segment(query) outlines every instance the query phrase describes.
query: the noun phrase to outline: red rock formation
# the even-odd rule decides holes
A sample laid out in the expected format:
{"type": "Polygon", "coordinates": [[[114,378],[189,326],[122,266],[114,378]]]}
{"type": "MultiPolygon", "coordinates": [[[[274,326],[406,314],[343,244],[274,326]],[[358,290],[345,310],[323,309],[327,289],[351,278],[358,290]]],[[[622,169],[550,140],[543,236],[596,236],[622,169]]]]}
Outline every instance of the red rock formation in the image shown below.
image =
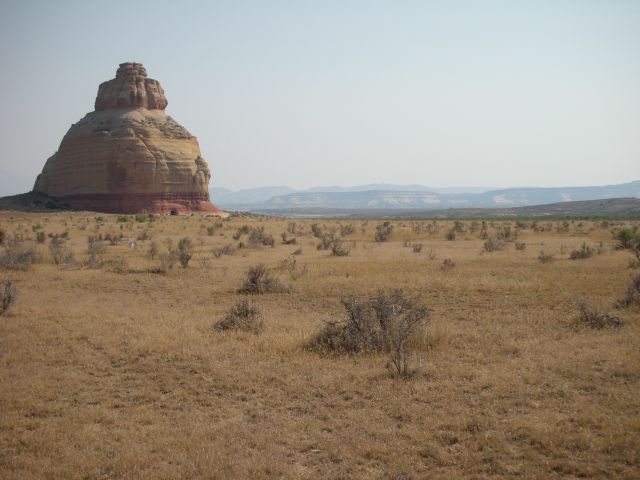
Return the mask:
{"type": "Polygon", "coordinates": [[[163,89],[156,80],[149,79],[143,66],[137,63],[123,63],[117,71],[116,78],[100,84],[94,110],[71,127],[63,139],[57,152],[48,159],[33,189],[65,203],[73,208],[116,213],[159,213],[201,211],[225,215],[209,201],[208,185],[211,176],[206,161],[202,159],[196,138],[164,112],[167,102],[163,89]]]}

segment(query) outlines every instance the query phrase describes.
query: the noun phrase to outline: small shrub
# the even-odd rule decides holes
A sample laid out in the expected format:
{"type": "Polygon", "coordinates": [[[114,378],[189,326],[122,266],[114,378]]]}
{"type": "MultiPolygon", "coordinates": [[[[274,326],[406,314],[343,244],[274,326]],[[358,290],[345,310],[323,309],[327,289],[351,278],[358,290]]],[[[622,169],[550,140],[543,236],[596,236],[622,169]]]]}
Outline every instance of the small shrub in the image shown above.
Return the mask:
{"type": "Polygon", "coordinates": [[[629,249],[633,247],[635,243],[639,242],[637,230],[627,227],[627,228],[623,228],[614,232],[613,235],[616,242],[616,249],[629,249]]]}
{"type": "Polygon", "coordinates": [[[543,251],[540,251],[539,256],[538,254],[538,259],[540,263],[545,264],[552,262],[554,259],[553,255],[549,254],[547,254],[543,251]]]}
{"type": "Polygon", "coordinates": [[[376,226],[376,232],[374,238],[376,242],[384,242],[389,240],[391,236],[392,232],[394,228],[390,222],[386,221],[376,226]]]}
{"type": "Polygon", "coordinates": [[[405,295],[402,290],[395,290],[387,294],[380,290],[375,297],[362,300],[354,297],[341,300],[347,314],[344,320],[327,322],[323,330],[314,337],[307,346],[311,350],[321,352],[353,353],[366,352],[390,352],[389,366],[395,374],[401,377],[406,377],[411,373],[410,364],[412,347],[421,340],[424,335],[423,327],[429,319],[429,311],[421,302],[405,295]]]}
{"type": "Polygon", "coordinates": [[[193,251],[192,253],[193,243],[190,237],[185,237],[179,240],[177,249],[175,253],[180,263],[183,268],[187,268],[188,265],[192,257],[193,251]]]}
{"type": "Polygon", "coordinates": [[[178,260],[176,251],[170,250],[168,252],[164,253],[159,256],[159,265],[156,271],[161,273],[165,273],[169,270],[172,270],[178,260]]]}
{"type": "Polygon", "coordinates": [[[281,235],[282,241],[283,244],[287,245],[296,244],[297,242],[296,238],[288,238],[288,236],[287,232],[283,232],[281,235]]]}
{"type": "Polygon", "coordinates": [[[239,240],[240,239],[242,235],[247,234],[251,231],[250,227],[247,225],[243,225],[236,231],[232,238],[235,240],[239,240]]]}
{"type": "Polygon", "coordinates": [[[526,243],[520,242],[515,242],[515,249],[518,251],[524,251],[526,248],[526,243]]]}
{"type": "Polygon", "coordinates": [[[252,228],[249,232],[249,236],[248,240],[249,246],[254,247],[261,245],[274,247],[275,242],[272,236],[264,233],[264,227],[258,227],[256,228],[252,228]]]}
{"type": "Polygon", "coordinates": [[[263,264],[259,264],[249,269],[243,282],[237,293],[252,294],[260,294],[281,292],[285,290],[277,278],[272,277],[266,266],[263,264]]]}
{"type": "Polygon", "coordinates": [[[640,305],[640,274],[635,274],[631,279],[627,288],[627,291],[622,299],[618,302],[619,306],[628,306],[633,304],[640,305]]]}
{"type": "Polygon", "coordinates": [[[484,243],[484,251],[487,252],[492,252],[500,250],[503,250],[505,246],[503,241],[497,238],[491,237],[489,237],[484,243]]]}
{"type": "Polygon", "coordinates": [[[104,265],[104,260],[103,256],[106,252],[106,248],[105,244],[96,237],[90,235],[87,239],[87,264],[92,268],[96,268],[100,267],[104,265]]]}
{"type": "Polygon", "coordinates": [[[221,319],[215,323],[214,328],[219,331],[224,331],[231,330],[248,332],[257,334],[263,331],[264,325],[261,313],[251,300],[243,299],[232,306],[228,313],[221,319]]]}
{"type": "Polygon", "coordinates": [[[440,269],[446,271],[453,269],[455,267],[455,263],[452,259],[446,258],[445,258],[442,263],[440,269]]]}
{"type": "Polygon", "coordinates": [[[296,259],[292,256],[291,258],[287,258],[281,262],[281,267],[287,271],[288,271],[292,280],[296,280],[301,277],[308,273],[308,267],[306,263],[301,267],[299,267],[296,259]]]}
{"type": "Polygon", "coordinates": [[[453,229],[452,229],[448,231],[446,235],[446,240],[450,241],[454,241],[456,238],[456,231],[453,229]]]}
{"type": "Polygon", "coordinates": [[[227,244],[222,247],[211,250],[215,258],[219,258],[224,255],[232,255],[235,251],[235,247],[231,244],[227,244]]]}
{"type": "Polygon", "coordinates": [[[422,251],[423,245],[422,243],[416,243],[412,244],[412,249],[413,253],[419,253],[422,251]]]}
{"type": "Polygon", "coordinates": [[[315,223],[310,226],[310,227],[312,235],[317,238],[321,238],[323,234],[323,232],[319,225],[316,223],[315,223]]]}
{"type": "Polygon", "coordinates": [[[584,242],[580,250],[573,250],[570,254],[570,260],[585,259],[589,258],[594,255],[595,251],[594,247],[589,246],[584,242]]]}
{"type": "Polygon", "coordinates": [[[16,296],[16,289],[14,283],[10,280],[5,280],[0,287],[0,316],[4,315],[15,302],[16,296]]]}
{"type": "Polygon", "coordinates": [[[128,265],[126,259],[122,256],[117,256],[104,262],[104,265],[106,269],[112,272],[121,274],[125,273],[129,273],[128,265]]]}
{"type": "Polygon", "coordinates": [[[325,250],[329,249],[336,238],[335,238],[334,234],[330,233],[323,233],[318,237],[320,241],[319,243],[318,241],[317,248],[319,250],[325,250]]]}
{"type": "Polygon", "coordinates": [[[498,240],[511,241],[515,239],[517,235],[512,229],[510,225],[502,225],[498,228],[497,232],[497,236],[498,240]]]}
{"type": "Polygon", "coordinates": [[[4,229],[0,228],[0,245],[3,245],[5,241],[6,237],[6,231],[5,233],[4,229]]]}
{"type": "Polygon", "coordinates": [[[350,252],[350,247],[344,246],[342,240],[339,238],[335,238],[330,242],[331,256],[347,256],[350,252]]]}
{"type": "Polygon", "coordinates": [[[46,235],[44,231],[40,230],[36,232],[36,239],[37,243],[41,244],[45,242],[46,240],[46,235]]]}
{"type": "Polygon", "coordinates": [[[576,302],[579,309],[579,319],[581,323],[593,329],[602,329],[606,327],[618,328],[622,326],[622,323],[620,319],[612,316],[605,312],[601,312],[590,308],[583,299],[578,299],[576,302]]]}
{"type": "Polygon", "coordinates": [[[152,241],[149,246],[145,255],[153,261],[158,254],[159,252],[159,246],[157,242],[156,241],[152,241]]]}
{"type": "Polygon", "coordinates": [[[340,236],[345,237],[353,234],[355,230],[355,228],[353,224],[348,224],[344,225],[340,224],[339,226],[340,230],[340,236]]]}
{"type": "Polygon", "coordinates": [[[293,255],[302,255],[303,251],[304,250],[300,247],[301,248],[297,248],[292,254],[293,255]]]}
{"type": "Polygon", "coordinates": [[[38,256],[35,247],[27,245],[21,242],[14,242],[7,247],[5,251],[0,257],[0,269],[25,271],[29,269],[36,260],[38,256]]]}
{"type": "Polygon", "coordinates": [[[48,247],[52,260],[55,265],[70,265],[75,263],[75,258],[72,251],[67,247],[64,239],[60,238],[52,238],[49,243],[48,247]]]}
{"type": "MultiPolygon", "coordinates": [[[[152,238],[152,233],[148,230],[144,230],[138,234],[136,240],[139,241],[144,241],[148,240],[152,238]]],[[[114,239],[117,244],[118,239],[114,239]]]]}

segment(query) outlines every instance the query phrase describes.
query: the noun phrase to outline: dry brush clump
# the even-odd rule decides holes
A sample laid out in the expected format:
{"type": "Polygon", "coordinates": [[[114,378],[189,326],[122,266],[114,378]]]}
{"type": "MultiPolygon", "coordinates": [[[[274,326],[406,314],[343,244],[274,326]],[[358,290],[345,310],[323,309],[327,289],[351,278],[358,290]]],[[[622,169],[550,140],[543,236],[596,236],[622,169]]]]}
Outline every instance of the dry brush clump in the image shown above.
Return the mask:
{"type": "Polygon", "coordinates": [[[185,237],[180,239],[175,253],[180,263],[183,268],[187,268],[188,265],[193,255],[193,242],[190,237],[185,237]]]}
{"type": "Polygon", "coordinates": [[[635,274],[630,280],[627,289],[624,296],[618,303],[619,306],[640,305],[640,274],[635,274]]]}
{"type": "Polygon", "coordinates": [[[4,252],[0,257],[0,269],[27,271],[38,258],[38,254],[34,246],[21,241],[12,241],[6,248],[4,252]]]}
{"type": "Polygon", "coordinates": [[[538,259],[541,264],[544,264],[551,263],[554,259],[553,255],[545,253],[544,251],[540,251],[539,256],[538,254],[538,259]]]}
{"type": "Polygon", "coordinates": [[[585,243],[583,243],[580,249],[574,249],[570,254],[570,260],[586,259],[591,257],[595,254],[595,249],[585,243]]]}
{"type": "Polygon", "coordinates": [[[376,232],[374,238],[375,242],[384,242],[389,240],[395,227],[388,221],[384,222],[376,226],[376,232]]]}
{"type": "Polygon", "coordinates": [[[264,324],[261,312],[251,300],[247,299],[243,299],[233,305],[226,315],[215,323],[214,329],[220,331],[226,331],[230,330],[248,332],[258,334],[262,332],[264,328],[264,324]]]}
{"type": "Polygon", "coordinates": [[[499,238],[494,237],[490,237],[484,242],[483,247],[485,252],[492,252],[502,250],[504,250],[505,246],[504,241],[499,238]]]}
{"type": "Polygon", "coordinates": [[[611,316],[606,312],[596,310],[589,307],[585,300],[581,299],[575,300],[579,310],[579,320],[580,324],[587,326],[593,329],[602,329],[606,327],[613,328],[618,328],[622,326],[622,322],[619,318],[611,316]]]}
{"type": "Polygon", "coordinates": [[[286,292],[287,290],[276,277],[273,276],[264,264],[258,264],[248,270],[241,286],[238,290],[238,293],[249,294],[255,294],[278,293],[286,292]]]}
{"type": "Polygon", "coordinates": [[[16,289],[14,283],[10,280],[5,280],[0,286],[0,316],[3,316],[15,302],[16,298],[16,289]]]}
{"type": "Polygon", "coordinates": [[[407,296],[400,288],[387,293],[380,291],[374,297],[362,299],[354,297],[343,299],[342,303],[347,313],[346,319],[342,320],[327,322],[324,328],[308,343],[307,348],[320,353],[330,352],[355,354],[363,352],[386,352],[390,354],[389,365],[395,375],[406,377],[412,373],[410,365],[413,347],[423,342],[425,335],[424,327],[429,319],[429,311],[418,299],[407,296]]]}
{"type": "Polygon", "coordinates": [[[48,248],[52,260],[55,265],[72,265],[76,263],[75,257],[72,251],[68,248],[66,244],[66,240],[62,238],[51,238],[48,248]]]}

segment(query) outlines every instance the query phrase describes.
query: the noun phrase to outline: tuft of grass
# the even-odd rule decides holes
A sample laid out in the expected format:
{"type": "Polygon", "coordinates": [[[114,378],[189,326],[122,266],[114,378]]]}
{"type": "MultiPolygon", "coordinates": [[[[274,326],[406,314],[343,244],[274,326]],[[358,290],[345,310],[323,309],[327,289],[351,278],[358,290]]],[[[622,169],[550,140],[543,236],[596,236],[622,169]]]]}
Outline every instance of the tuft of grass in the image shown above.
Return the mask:
{"type": "Polygon", "coordinates": [[[264,323],[261,313],[255,304],[250,299],[243,299],[233,305],[226,315],[215,323],[214,329],[220,331],[226,331],[231,330],[248,332],[258,334],[264,330],[264,323]]]}

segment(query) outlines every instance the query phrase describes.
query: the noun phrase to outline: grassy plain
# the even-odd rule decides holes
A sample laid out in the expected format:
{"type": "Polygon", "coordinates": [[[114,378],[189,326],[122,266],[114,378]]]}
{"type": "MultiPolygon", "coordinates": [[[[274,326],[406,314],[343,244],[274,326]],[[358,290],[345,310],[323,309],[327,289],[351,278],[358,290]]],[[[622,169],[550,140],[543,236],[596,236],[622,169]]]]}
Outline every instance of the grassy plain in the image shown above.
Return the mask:
{"type": "MultiPolygon", "coordinates": [[[[32,214],[0,212],[0,227],[6,231],[5,247],[16,234],[39,251],[39,260],[27,271],[0,270],[0,280],[14,280],[18,300],[0,322],[0,473],[1,479],[220,478],[630,478],[640,478],[640,308],[614,309],[635,270],[628,252],[615,250],[610,230],[622,222],[602,225],[600,221],[538,222],[537,227],[507,222],[525,248],[521,252],[508,240],[503,250],[485,253],[478,223],[464,222],[454,241],[445,239],[454,222],[392,221],[394,228],[390,241],[374,242],[376,222],[235,217],[222,221],[204,216],[156,217],[153,222],[119,221],[116,216],[85,213],[32,214]],[[349,295],[365,296],[398,287],[419,298],[432,310],[425,343],[414,355],[415,374],[408,379],[395,378],[387,367],[387,354],[323,355],[304,349],[326,321],[345,317],[340,299],[349,295]],[[236,293],[249,266],[264,262],[291,291],[254,296],[264,318],[264,333],[218,332],[212,326],[243,296],[236,293]],[[161,271],[159,259],[145,256],[154,240],[163,254],[167,241],[189,236],[195,250],[188,267],[161,271]],[[356,230],[343,241],[352,248],[348,256],[337,257],[315,247],[319,240],[310,234],[310,224],[318,223],[327,231],[352,222],[356,230]],[[577,324],[576,297],[623,320],[623,328],[595,330],[577,324]],[[76,264],[55,266],[47,250],[51,239],[36,243],[37,231],[67,236],[76,264]],[[233,235],[240,226],[262,227],[275,238],[275,247],[239,248],[233,235]],[[124,238],[106,249],[103,266],[85,266],[88,235],[108,234],[124,238]],[[586,242],[598,251],[590,258],[570,261],[569,254],[586,242]],[[294,220],[296,244],[283,245],[280,236],[294,220]],[[216,257],[212,251],[229,243],[236,247],[234,254],[216,257]],[[540,251],[553,255],[553,262],[540,263],[540,251]],[[446,257],[454,261],[454,268],[441,268],[446,257]],[[411,243],[423,243],[420,253],[414,253],[411,243]],[[221,224],[210,236],[205,227],[221,224]],[[137,240],[146,231],[150,239],[137,240]]],[[[504,222],[486,222],[488,236],[496,236],[504,222]]]]}

